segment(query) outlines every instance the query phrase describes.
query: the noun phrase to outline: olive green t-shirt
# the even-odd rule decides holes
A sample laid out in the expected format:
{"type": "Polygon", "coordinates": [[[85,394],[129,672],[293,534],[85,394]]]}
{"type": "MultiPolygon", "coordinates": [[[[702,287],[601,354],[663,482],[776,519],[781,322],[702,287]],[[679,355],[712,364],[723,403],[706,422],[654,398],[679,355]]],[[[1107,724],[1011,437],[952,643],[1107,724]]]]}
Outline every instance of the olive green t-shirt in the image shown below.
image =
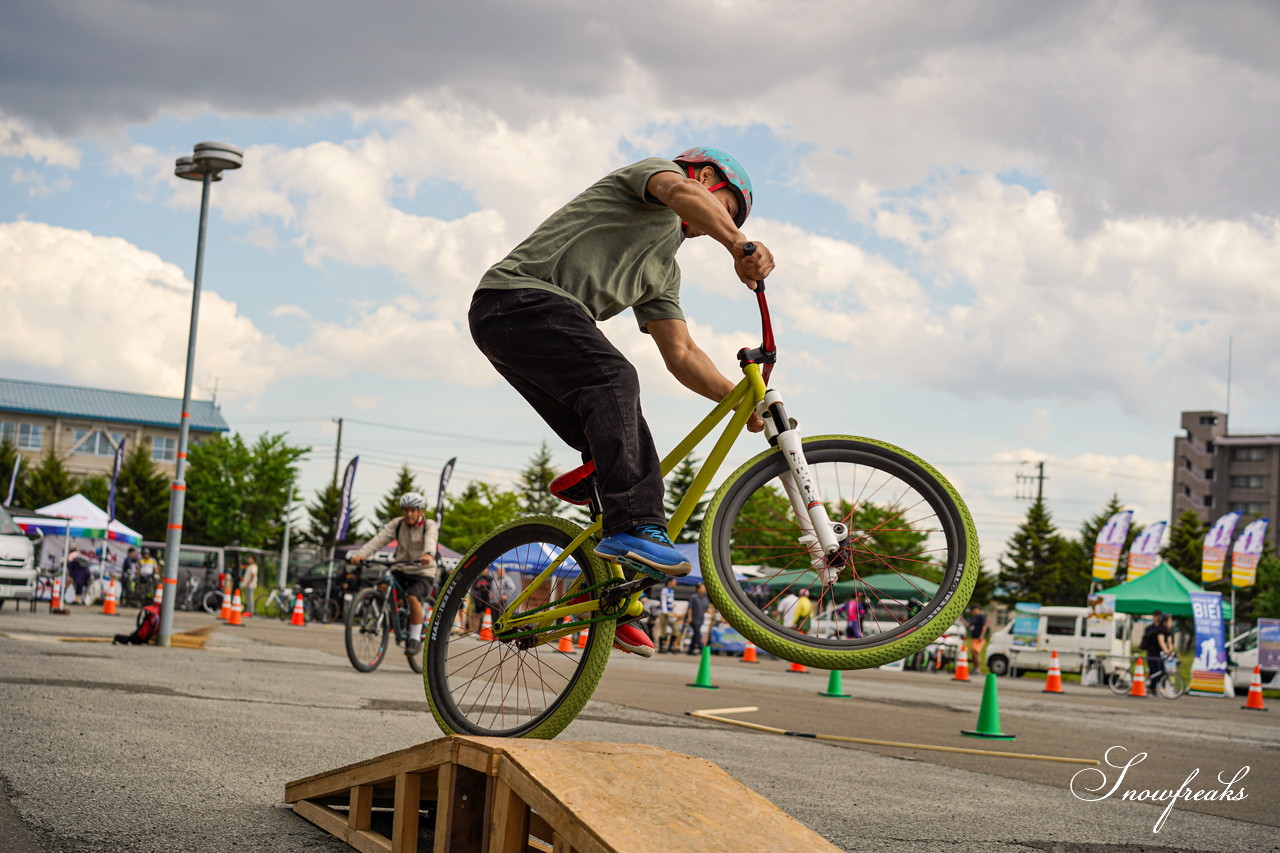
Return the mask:
{"type": "Polygon", "coordinates": [[[602,178],[547,219],[525,240],[484,274],[477,289],[509,289],[532,288],[563,294],[581,306],[596,321],[606,320],[631,306],[642,331],[650,320],[685,318],[679,306],[680,271],[674,256],[683,239],[679,215],[645,192],[648,180],[658,171],[683,172],[672,160],[650,158],[620,169],[602,178]]]}

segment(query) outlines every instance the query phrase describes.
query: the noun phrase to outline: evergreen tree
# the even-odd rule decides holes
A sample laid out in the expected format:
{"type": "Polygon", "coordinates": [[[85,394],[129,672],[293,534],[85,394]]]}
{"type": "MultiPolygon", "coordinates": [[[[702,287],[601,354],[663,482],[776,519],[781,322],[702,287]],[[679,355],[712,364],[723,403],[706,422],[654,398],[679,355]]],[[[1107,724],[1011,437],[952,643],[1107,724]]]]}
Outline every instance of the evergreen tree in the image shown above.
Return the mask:
{"type": "MultiPolygon", "coordinates": [[[[686,457],[669,476],[666,483],[665,506],[669,518],[673,516],[688,492],[698,471],[698,460],[691,455],[686,457]]],[[[701,500],[695,504],[693,511],[685,525],[677,534],[673,541],[684,543],[695,541],[705,513],[707,501],[701,500]]]]}
{"type": "Polygon", "coordinates": [[[1066,542],[1057,532],[1049,512],[1042,499],[1037,499],[1029,509],[1026,520],[1010,538],[1005,555],[998,560],[999,570],[996,582],[1004,594],[998,598],[1005,603],[1026,602],[1053,604],[1061,579],[1066,542]]]}
{"type": "Polygon", "coordinates": [[[996,576],[987,572],[984,565],[979,561],[979,575],[970,599],[971,603],[985,608],[991,602],[994,597],[996,586],[996,576]]]}
{"type": "MultiPolygon", "coordinates": [[[[1056,589],[1051,596],[1054,603],[1080,605],[1085,604],[1092,581],[1092,569],[1095,545],[1099,534],[1111,517],[1125,508],[1114,494],[1100,512],[1089,518],[1081,526],[1079,539],[1066,540],[1063,565],[1056,589]]],[[[1139,525],[1131,525],[1122,549],[1115,576],[1122,580],[1127,572],[1128,550],[1143,528],[1139,525]]]]}
{"type": "Polygon", "coordinates": [[[92,503],[105,511],[107,507],[109,496],[109,475],[90,475],[81,479],[78,484],[77,491],[92,503]]]}
{"type": "Polygon", "coordinates": [[[116,496],[116,517],[139,532],[146,541],[164,541],[167,529],[167,522],[170,499],[170,483],[168,478],[158,470],[151,460],[145,447],[136,444],[126,455],[118,477],[116,496]]]}
{"type": "Polygon", "coordinates": [[[531,514],[555,514],[564,504],[548,492],[548,485],[559,474],[551,464],[551,453],[544,439],[539,449],[532,455],[527,466],[521,471],[518,489],[521,505],[525,512],[531,514]]]}
{"type": "Polygon", "coordinates": [[[37,509],[69,497],[76,493],[76,483],[66,469],[61,460],[50,446],[37,466],[31,470],[27,478],[20,505],[30,509],[37,509]]]}
{"type": "Polygon", "coordinates": [[[1262,554],[1258,566],[1256,584],[1248,589],[1254,592],[1252,603],[1252,611],[1249,615],[1253,618],[1280,618],[1280,559],[1275,552],[1269,548],[1262,554]]]}
{"type": "MultiPolygon", "coordinates": [[[[7,434],[0,441],[0,501],[9,494],[9,487],[13,477],[14,467],[20,457],[19,451],[7,434]]],[[[28,470],[29,464],[25,458],[18,469],[17,479],[14,485],[14,498],[11,505],[30,508],[21,502],[20,498],[25,490],[29,474],[28,470]]]]}
{"type": "MultiPolygon", "coordinates": [[[[341,503],[341,486],[331,483],[315,493],[315,500],[306,507],[310,520],[309,528],[302,538],[320,547],[327,557],[328,548],[334,543],[341,503]]],[[[358,506],[353,496],[351,503],[351,520],[346,537],[338,541],[337,545],[355,544],[365,538],[360,535],[359,530],[363,522],[358,513],[358,506]]]]}
{"type": "Polygon", "coordinates": [[[485,482],[471,482],[457,498],[448,500],[440,534],[441,543],[464,554],[496,528],[522,515],[522,496],[519,492],[501,490],[485,482]]]}
{"type": "MultiPolygon", "coordinates": [[[[395,518],[399,518],[403,514],[399,503],[401,496],[408,492],[423,492],[408,464],[403,464],[397,476],[396,482],[391,489],[384,497],[376,515],[379,524],[383,525],[395,518]]],[[[430,507],[427,512],[430,516],[430,507]]]]}
{"type": "Polygon", "coordinates": [[[1169,543],[1161,552],[1161,558],[1194,582],[1200,583],[1202,551],[1204,539],[1209,527],[1202,523],[1194,511],[1186,509],[1169,528],[1169,543]]]}

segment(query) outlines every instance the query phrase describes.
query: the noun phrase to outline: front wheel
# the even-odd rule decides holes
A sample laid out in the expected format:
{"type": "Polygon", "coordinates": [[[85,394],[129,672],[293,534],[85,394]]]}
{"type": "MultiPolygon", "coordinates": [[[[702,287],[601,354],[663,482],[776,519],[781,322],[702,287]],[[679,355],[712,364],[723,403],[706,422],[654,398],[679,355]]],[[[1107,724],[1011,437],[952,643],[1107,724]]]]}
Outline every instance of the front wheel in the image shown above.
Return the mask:
{"type": "Polygon", "coordinates": [[[831,517],[849,529],[835,558],[839,571],[836,584],[824,588],[816,575],[783,482],[791,474],[780,450],[773,447],[744,464],[715,494],[702,525],[699,554],[712,601],[731,624],[756,645],[785,660],[825,669],[871,668],[908,657],[939,637],[961,614],[972,593],[980,568],[976,530],[967,508],[955,489],[930,465],[903,450],[876,440],[843,436],[805,438],[803,446],[810,472],[831,517]],[[811,634],[795,627],[806,597],[814,614],[835,606],[844,612],[853,597],[860,596],[862,637],[830,638],[821,622],[811,634]]]}
{"type": "MultiPolygon", "coordinates": [[[[427,636],[424,679],[428,701],[435,719],[445,733],[503,737],[553,738],[575,718],[592,694],[604,670],[612,645],[615,621],[585,621],[600,617],[596,610],[578,616],[573,634],[587,633],[585,648],[566,642],[564,652],[553,633],[567,630],[550,622],[530,624],[522,638],[514,632],[494,634],[493,627],[505,613],[497,593],[501,573],[517,581],[516,591],[535,580],[573,541],[582,530],[568,520],[549,516],[523,518],[498,529],[464,557],[439,594],[427,636]]],[[[590,553],[590,543],[569,554],[517,607],[520,614],[566,599],[598,597],[598,587],[611,577],[602,560],[590,553]]]]}
{"type": "Polygon", "coordinates": [[[1130,692],[1132,685],[1132,676],[1130,671],[1117,669],[1110,674],[1107,681],[1109,689],[1116,695],[1126,695],[1130,692]]]}
{"type": "Polygon", "coordinates": [[[384,596],[373,586],[360,592],[353,601],[345,619],[345,638],[348,657],[354,668],[361,672],[371,672],[379,666],[385,656],[389,641],[391,627],[384,596]]]}

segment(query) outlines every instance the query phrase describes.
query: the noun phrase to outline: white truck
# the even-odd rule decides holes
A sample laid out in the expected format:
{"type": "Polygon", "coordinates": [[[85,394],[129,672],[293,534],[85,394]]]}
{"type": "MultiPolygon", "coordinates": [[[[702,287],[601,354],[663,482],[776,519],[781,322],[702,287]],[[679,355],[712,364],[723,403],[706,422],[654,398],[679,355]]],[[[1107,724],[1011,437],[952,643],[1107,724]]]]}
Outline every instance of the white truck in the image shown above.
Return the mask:
{"type": "Polygon", "coordinates": [[[8,599],[29,601],[35,597],[37,575],[35,564],[33,543],[5,510],[0,507],[0,607],[8,599]]]}
{"type": "MultiPolygon", "coordinates": [[[[1254,667],[1259,664],[1259,633],[1256,627],[1251,630],[1234,638],[1225,645],[1234,686],[1239,693],[1247,692],[1251,683],[1254,667]]],[[[1261,685],[1267,689],[1280,689],[1280,670],[1262,669],[1261,674],[1261,685]]]]}
{"type": "Polygon", "coordinates": [[[1101,661],[1105,672],[1118,668],[1127,668],[1131,654],[1132,621],[1129,615],[1121,613],[1093,615],[1088,607],[1043,606],[1036,615],[1017,613],[1013,620],[991,636],[984,652],[988,670],[996,675],[1017,674],[1028,671],[1049,671],[1052,651],[1057,651],[1060,669],[1065,672],[1082,672],[1086,657],[1101,661]]]}

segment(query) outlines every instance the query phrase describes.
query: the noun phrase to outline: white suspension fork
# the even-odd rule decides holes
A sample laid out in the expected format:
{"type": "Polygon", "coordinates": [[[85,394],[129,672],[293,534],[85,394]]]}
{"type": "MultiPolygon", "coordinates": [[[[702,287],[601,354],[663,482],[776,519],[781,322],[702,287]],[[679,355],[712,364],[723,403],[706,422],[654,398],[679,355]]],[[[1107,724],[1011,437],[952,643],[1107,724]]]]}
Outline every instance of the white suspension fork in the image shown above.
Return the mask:
{"type": "Polygon", "coordinates": [[[810,556],[811,565],[825,587],[836,582],[839,569],[831,558],[837,554],[848,532],[844,523],[831,521],[817,486],[810,473],[797,423],[786,416],[781,397],[776,391],[769,389],[756,411],[765,421],[765,434],[782,452],[789,470],[781,479],[801,531],[799,540],[810,556]]]}

